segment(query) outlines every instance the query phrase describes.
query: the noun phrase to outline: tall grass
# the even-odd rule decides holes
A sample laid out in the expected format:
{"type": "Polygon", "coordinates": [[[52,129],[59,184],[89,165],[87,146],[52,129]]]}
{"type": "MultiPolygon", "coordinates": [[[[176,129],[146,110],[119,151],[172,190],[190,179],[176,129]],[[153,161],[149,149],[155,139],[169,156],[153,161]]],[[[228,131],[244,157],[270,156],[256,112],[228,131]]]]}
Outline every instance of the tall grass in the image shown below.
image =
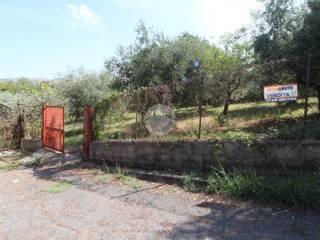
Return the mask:
{"type": "Polygon", "coordinates": [[[182,181],[184,189],[187,191],[192,192],[196,192],[201,190],[201,188],[198,183],[199,173],[197,172],[188,172],[190,173],[185,173],[182,177],[182,181]]]}
{"type": "Polygon", "coordinates": [[[319,176],[289,177],[281,177],[271,178],[259,175],[253,172],[249,173],[245,173],[238,171],[228,172],[221,167],[217,168],[214,168],[207,177],[206,185],[203,189],[197,181],[198,176],[193,172],[185,174],[183,177],[183,183],[185,190],[193,192],[205,189],[206,192],[210,194],[217,194],[229,197],[268,203],[278,203],[290,207],[320,210],[320,181],[319,176]]]}

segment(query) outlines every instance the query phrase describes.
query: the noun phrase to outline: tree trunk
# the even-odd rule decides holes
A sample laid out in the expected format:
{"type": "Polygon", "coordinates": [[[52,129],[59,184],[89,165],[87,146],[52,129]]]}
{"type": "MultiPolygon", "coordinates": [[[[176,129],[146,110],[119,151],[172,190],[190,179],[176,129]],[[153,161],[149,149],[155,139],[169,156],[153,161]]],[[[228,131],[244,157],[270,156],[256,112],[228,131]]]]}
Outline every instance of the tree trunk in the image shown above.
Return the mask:
{"type": "Polygon", "coordinates": [[[320,85],[316,87],[318,102],[318,111],[320,115],[320,85]]]}
{"type": "Polygon", "coordinates": [[[228,92],[226,97],[224,105],[223,116],[227,116],[228,114],[229,107],[230,103],[231,96],[231,92],[228,92]]]}

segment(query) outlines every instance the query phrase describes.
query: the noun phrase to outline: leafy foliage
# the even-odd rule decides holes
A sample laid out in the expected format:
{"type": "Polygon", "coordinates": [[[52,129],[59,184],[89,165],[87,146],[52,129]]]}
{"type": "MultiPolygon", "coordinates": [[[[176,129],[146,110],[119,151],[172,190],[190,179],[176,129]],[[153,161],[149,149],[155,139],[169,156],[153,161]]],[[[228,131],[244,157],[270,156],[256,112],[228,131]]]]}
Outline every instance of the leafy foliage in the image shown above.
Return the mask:
{"type": "Polygon", "coordinates": [[[94,105],[95,112],[94,121],[93,125],[94,139],[100,139],[104,137],[103,132],[104,128],[105,130],[105,125],[111,122],[112,118],[116,115],[119,117],[117,118],[121,117],[122,113],[124,112],[121,95],[117,92],[112,92],[107,94],[107,95],[94,105]]]}
{"type": "Polygon", "coordinates": [[[111,81],[111,75],[104,73],[98,74],[90,73],[86,73],[80,70],[76,73],[71,73],[64,78],[63,82],[60,82],[57,86],[63,96],[68,102],[69,114],[75,118],[75,120],[79,120],[83,114],[83,108],[88,105],[91,106],[95,106],[98,102],[102,100],[109,89],[109,85],[111,81]]]}
{"type": "Polygon", "coordinates": [[[169,39],[162,34],[146,27],[144,23],[140,23],[137,28],[137,37],[135,43],[126,48],[120,46],[117,56],[107,60],[105,64],[108,70],[112,72],[116,77],[114,85],[115,89],[132,91],[134,89],[140,89],[144,87],[149,87],[165,85],[171,89],[173,103],[180,106],[193,106],[199,103],[200,87],[201,77],[205,78],[204,98],[205,102],[209,102],[217,105],[223,103],[226,97],[228,102],[231,101],[231,95],[240,87],[244,80],[244,64],[248,62],[248,55],[253,54],[248,43],[242,40],[247,30],[243,29],[233,35],[226,36],[224,42],[225,50],[220,49],[206,40],[194,35],[188,33],[184,33],[175,38],[169,39]],[[192,62],[197,59],[201,62],[201,66],[200,70],[193,67],[192,62]]]}
{"type": "Polygon", "coordinates": [[[319,56],[319,49],[320,35],[318,30],[320,26],[320,4],[318,0],[309,0],[304,4],[297,5],[291,0],[261,0],[264,6],[263,11],[257,14],[257,18],[260,22],[259,28],[254,40],[254,48],[259,60],[264,62],[276,59],[286,59],[280,63],[274,66],[266,67],[263,70],[268,77],[274,77],[278,78],[278,82],[288,79],[292,79],[302,84],[306,84],[307,56],[307,51],[310,50],[312,59],[311,74],[311,86],[319,88],[319,56]]]}

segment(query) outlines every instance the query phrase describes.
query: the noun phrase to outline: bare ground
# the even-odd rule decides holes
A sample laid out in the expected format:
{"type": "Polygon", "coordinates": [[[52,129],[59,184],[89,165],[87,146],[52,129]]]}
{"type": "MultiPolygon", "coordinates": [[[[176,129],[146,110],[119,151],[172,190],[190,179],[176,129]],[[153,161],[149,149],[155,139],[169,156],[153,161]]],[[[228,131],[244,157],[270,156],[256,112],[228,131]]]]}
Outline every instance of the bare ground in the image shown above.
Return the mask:
{"type": "Polygon", "coordinates": [[[81,168],[78,154],[67,154],[63,167],[59,165],[60,156],[53,154],[43,154],[44,165],[36,169],[19,168],[11,171],[0,170],[0,239],[14,240],[19,239],[112,239],[241,239],[248,240],[253,239],[309,239],[320,240],[320,216],[316,213],[300,212],[246,202],[219,199],[202,194],[190,194],[173,185],[140,181],[138,183],[126,183],[113,176],[105,176],[98,169],[81,168]],[[56,193],[49,190],[61,180],[67,180],[71,186],[56,193]]]}

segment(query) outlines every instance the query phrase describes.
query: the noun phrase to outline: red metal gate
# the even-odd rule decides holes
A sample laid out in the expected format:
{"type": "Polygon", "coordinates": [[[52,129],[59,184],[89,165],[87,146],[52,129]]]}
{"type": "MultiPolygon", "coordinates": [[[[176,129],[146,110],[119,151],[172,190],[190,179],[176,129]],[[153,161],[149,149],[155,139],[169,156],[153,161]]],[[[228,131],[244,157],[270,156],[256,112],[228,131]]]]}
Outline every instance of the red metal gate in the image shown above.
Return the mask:
{"type": "Polygon", "coordinates": [[[62,107],[44,106],[42,112],[42,147],[52,149],[64,153],[64,108],[62,107]]]}

